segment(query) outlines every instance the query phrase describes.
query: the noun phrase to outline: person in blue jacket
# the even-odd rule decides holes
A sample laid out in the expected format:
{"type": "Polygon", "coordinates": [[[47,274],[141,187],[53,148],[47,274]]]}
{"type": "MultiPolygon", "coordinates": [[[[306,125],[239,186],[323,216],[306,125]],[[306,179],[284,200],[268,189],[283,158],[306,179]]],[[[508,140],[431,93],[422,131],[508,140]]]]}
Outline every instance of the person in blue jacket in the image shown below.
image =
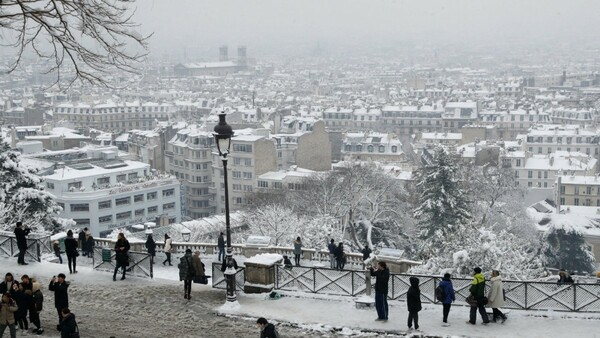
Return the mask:
{"type": "Polygon", "coordinates": [[[445,273],[439,285],[442,290],[443,290],[444,298],[442,302],[443,306],[443,323],[447,324],[447,321],[450,310],[452,304],[455,300],[455,293],[451,279],[451,275],[449,273],[445,273]]]}

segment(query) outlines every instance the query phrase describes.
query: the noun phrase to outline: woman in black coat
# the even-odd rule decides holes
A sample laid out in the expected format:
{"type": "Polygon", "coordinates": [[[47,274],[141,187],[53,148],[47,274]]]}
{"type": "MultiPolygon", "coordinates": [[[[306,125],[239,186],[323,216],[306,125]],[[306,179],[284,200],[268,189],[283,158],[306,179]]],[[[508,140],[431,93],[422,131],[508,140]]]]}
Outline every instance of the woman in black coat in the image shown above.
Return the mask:
{"type": "Polygon", "coordinates": [[[67,237],[64,241],[65,246],[65,250],[67,257],[68,261],[68,265],[70,273],[77,273],[76,266],[76,258],[79,254],[77,249],[78,247],[78,241],[73,238],[73,233],[71,229],[67,233],[67,237]]]}
{"type": "Polygon", "coordinates": [[[337,269],[339,270],[343,270],[346,262],[346,259],[342,242],[341,241],[336,249],[336,253],[335,253],[337,264],[337,269]]]}
{"type": "Polygon", "coordinates": [[[116,281],[116,276],[117,272],[120,267],[122,268],[122,276],[121,280],[124,280],[125,278],[127,266],[129,265],[129,261],[128,252],[130,249],[130,245],[128,241],[125,237],[123,233],[119,233],[117,241],[115,245],[116,259],[116,265],[113,276],[113,281],[116,281]]]}
{"type": "Polygon", "coordinates": [[[146,241],[145,246],[149,255],[151,256],[151,263],[154,264],[154,259],[156,252],[156,244],[153,238],[152,234],[149,234],[146,241]]]}
{"type": "Polygon", "coordinates": [[[417,277],[410,277],[409,280],[411,285],[407,292],[407,305],[409,314],[408,317],[408,328],[411,329],[412,327],[412,323],[414,322],[415,329],[419,329],[418,318],[418,312],[422,309],[420,297],[419,280],[417,277]]]}

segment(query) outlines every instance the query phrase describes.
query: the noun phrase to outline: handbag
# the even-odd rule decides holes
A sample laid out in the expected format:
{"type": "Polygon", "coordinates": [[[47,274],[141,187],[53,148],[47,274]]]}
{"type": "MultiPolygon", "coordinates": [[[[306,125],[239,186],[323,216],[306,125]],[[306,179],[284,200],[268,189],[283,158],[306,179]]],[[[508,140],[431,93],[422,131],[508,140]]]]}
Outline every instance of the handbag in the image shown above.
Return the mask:
{"type": "Polygon", "coordinates": [[[80,254],[78,250],[75,250],[75,257],[78,257],[80,254]]]}
{"type": "Polygon", "coordinates": [[[208,284],[208,278],[205,276],[194,276],[193,282],[195,283],[202,284],[208,284]]]}
{"type": "Polygon", "coordinates": [[[75,328],[75,332],[71,333],[70,336],[72,338],[80,338],[79,329],[78,331],[78,327],[76,324],[75,328]]]}

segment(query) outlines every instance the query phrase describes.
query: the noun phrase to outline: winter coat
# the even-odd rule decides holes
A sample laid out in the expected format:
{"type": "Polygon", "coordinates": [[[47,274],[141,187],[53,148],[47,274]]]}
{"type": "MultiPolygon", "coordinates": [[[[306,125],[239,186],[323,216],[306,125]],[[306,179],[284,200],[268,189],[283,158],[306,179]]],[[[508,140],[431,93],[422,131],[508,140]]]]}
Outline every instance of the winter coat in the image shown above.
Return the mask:
{"type": "Polygon", "coordinates": [[[169,238],[165,240],[164,248],[163,248],[165,253],[170,253],[172,248],[172,240],[173,239],[169,238]]]}
{"type": "Polygon", "coordinates": [[[8,303],[0,303],[0,325],[5,325],[14,324],[15,320],[14,313],[18,311],[18,307],[15,301],[11,299],[8,303]]]}
{"type": "Polygon", "coordinates": [[[367,247],[364,247],[362,251],[361,251],[363,255],[363,260],[365,260],[369,259],[370,255],[372,252],[372,250],[367,247]]]}
{"type": "Polygon", "coordinates": [[[345,254],[343,249],[343,245],[342,247],[338,246],[336,249],[335,254],[337,262],[338,261],[344,261],[345,259],[345,254]]]}
{"type": "Polygon", "coordinates": [[[68,291],[69,283],[65,281],[61,285],[58,281],[54,282],[51,281],[49,285],[49,290],[55,292],[55,307],[58,309],[63,309],[69,307],[68,295],[68,291]]]}
{"type": "Polygon", "coordinates": [[[440,282],[439,287],[443,290],[444,294],[444,298],[442,302],[444,304],[451,304],[454,300],[455,302],[455,292],[451,281],[452,280],[443,278],[440,282]]]}
{"type": "Polygon", "coordinates": [[[60,247],[59,243],[54,243],[53,245],[53,249],[55,253],[55,255],[60,256],[61,254],[60,247]]]}
{"type": "Polygon", "coordinates": [[[220,249],[224,249],[225,247],[225,242],[224,237],[220,235],[218,238],[218,248],[220,249]]]}
{"type": "Polygon", "coordinates": [[[265,325],[265,326],[261,331],[261,338],[277,338],[277,337],[274,325],[270,323],[269,323],[265,325]]]}
{"type": "Polygon", "coordinates": [[[302,242],[300,241],[295,240],[293,243],[294,245],[294,255],[301,255],[302,253],[302,242]]]}
{"type": "Polygon", "coordinates": [[[33,282],[32,293],[32,300],[33,306],[29,309],[31,310],[33,309],[38,312],[42,311],[43,307],[43,295],[41,291],[41,284],[37,282],[33,282]]]}
{"type": "Polygon", "coordinates": [[[95,241],[92,235],[86,235],[85,241],[84,244],[84,249],[88,252],[92,252],[95,244],[95,241]]]}
{"type": "Polygon", "coordinates": [[[191,280],[195,277],[195,272],[192,255],[191,253],[186,253],[182,258],[181,256],[180,262],[178,266],[179,270],[179,275],[180,281],[185,280],[191,280]]]}
{"type": "Polygon", "coordinates": [[[475,300],[480,301],[485,297],[485,278],[483,274],[479,273],[474,275],[474,278],[471,285],[469,289],[471,295],[474,296],[475,300]]]}
{"type": "Polygon", "coordinates": [[[27,311],[29,307],[28,305],[28,301],[30,297],[27,297],[24,292],[25,291],[17,290],[18,291],[13,290],[12,295],[13,300],[15,301],[18,308],[18,310],[14,313],[17,317],[26,315],[27,311]]]}
{"type": "Polygon", "coordinates": [[[84,242],[85,240],[85,230],[84,232],[83,230],[79,232],[78,237],[78,241],[80,242],[84,242]]]}
{"type": "Polygon", "coordinates": [[[491,286],[488,295],[488,300],[487,307],[492,308],[500,308],[504,306],[503,284],[500,276],[496,276],[491,278],[491,286]]]}
{"type": "Polygon", "coordinates": [[[410,277],[409,281],[411,285],[407,292],[407,306],[409,312],[417,312],[422,309],[420,297],[419,280],[415,277],[410,277]]]}
{"type": "Polygon", "coordinates": [[[387,268],[383,270],[375,270],[371,267],[370,270],[371,276],[375,276],[376,278],[375,288],[375,292],[379,294],[383,294],[387,295],[388,293],[389,278],[390,276],[389,269],[387,268]]]}
{"type": "Polygon", "coordinates": [[[8,292],[10,293],[12,290],[12,286],[13,282],[12,281],[8,282],[6,280],[1,283],[0,284],[0,296],[8,292]]]}
{"type": "Polygon", "coordinates": [[[70,313],[64,317],[61,321],[60,326],[61,330],[61,338],[71,338],[73,334],[73,333],[78,332],[78,329],[74,313],[70,313]]]}
{"type": "Polygon", "coordinates": [[[559,285],[564,284],[573,284],[574,282],[574,281],[571,276],[565,276],[563,277],[561,276],[558,281],[558,283],[559,285]]]}
{"type": "Polygon", "coordinates": [[[26,236],[29,235],[30,231],[32,230],[28,229],[30,228],[24,229],[21,227],[17,227],[14,231],[18,249],[22,250],[27,248],[27,241],[26,236]]]}
{"type": "Polygon", "coordinates": [[[337,248],[337,247],[334,243],[330,243],[328,246],[328,249],[330,254],[334,254],[335,256],[337,248]]]}
{"type": "Polygon", "coordinates": [[[130,249],[130,245],[127,239],[123,240],[121,240],[121,239],[116,242],[115,247],[116,256],[115,257],[117,264],[121,266],[128,266],[129,264],[129,259],[128,252],[130,249]]]}
{"type": "Polygon", "coordinates": [[[204,268],[204,264],[202,263],[200,258],[199,255],[193,255],[192,259],[195,275],[196,276],[204,276],[205,274],[204,268]]]}
{"type": "Polygon", "coordinates": [[[78,242],[72,237],[68,237],[64,240],[65,248],[65,252],[68,257],[76,257],[77,255],[78,242]]]}
{"type": "Polygon", "coordinates": [[[148,238],[145,244],[147,251],[151,256],[155,256],[156,252],[156,244],[152,237],[153,236],[148,236],[148,238]]]}

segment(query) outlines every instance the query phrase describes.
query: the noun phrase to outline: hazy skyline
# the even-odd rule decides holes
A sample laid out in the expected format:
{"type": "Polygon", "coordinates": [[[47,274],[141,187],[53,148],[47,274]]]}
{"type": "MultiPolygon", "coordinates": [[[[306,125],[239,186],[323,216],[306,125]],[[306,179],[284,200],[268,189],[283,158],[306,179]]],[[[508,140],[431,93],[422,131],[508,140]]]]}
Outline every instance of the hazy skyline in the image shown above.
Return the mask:
{"type": "Polygon", "coordinates": [[[185,48],[188,55],[196,57],[216,57],[218,52],[216,48],[222,44],[230,45],[230,55],[234,55],[236,46],[248,45],[249,55],[299,53],[308,47],[319,46],[323,48],[349,47],[374,48],[389,47],[400,42],[431,44],[443,43],[470,46],[486,44],[518,42],[533,43],[541,41],[549,45],[554,41],[561,43],[597,39],[600,31],[600,21],[596,18],[600,9],[600,1],[585,0],[573,1],[475,1],[469,0],[447,1],[434,0],[422,1],[311,0],[293,1],[269,0],[253,1],[231,0],[220,1],[178,0],[145,0],[137,2],[136,21],[141,25],[140,30],[145,34],[154,33],[150,46],[155,56],[165,55],[182,56],[185,48]]]}

